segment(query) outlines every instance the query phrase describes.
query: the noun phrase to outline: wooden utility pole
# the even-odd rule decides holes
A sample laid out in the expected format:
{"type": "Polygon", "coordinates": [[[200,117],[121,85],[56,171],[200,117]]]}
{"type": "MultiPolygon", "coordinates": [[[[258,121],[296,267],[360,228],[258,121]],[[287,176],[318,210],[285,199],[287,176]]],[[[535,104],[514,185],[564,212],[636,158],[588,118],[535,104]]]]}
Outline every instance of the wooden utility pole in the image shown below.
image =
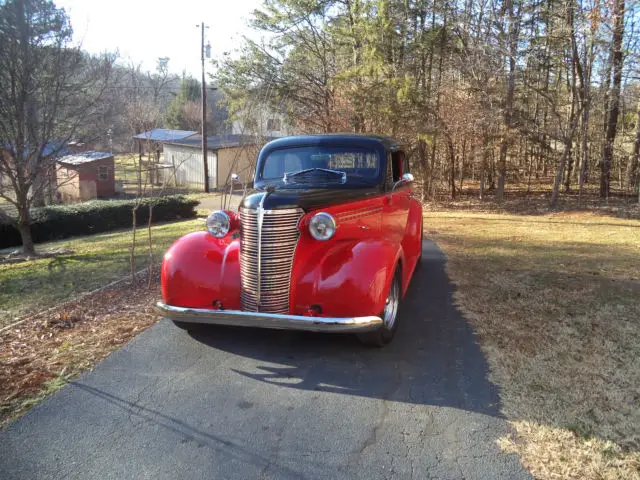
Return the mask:
{"type": "Polygon", "coordinates": [[[206,193],[210,193],[209,178],[209,174],[207,154],[207,125],[206,121],[207,107],[206,93],[205,70],[205,25],[203,21],[200,25],[201,29],[201,53],[202,75],[202,84],[201,82],[202,91],[201,95],[202,101],[202,153],[204,168],[204,189],[206,193]]]}

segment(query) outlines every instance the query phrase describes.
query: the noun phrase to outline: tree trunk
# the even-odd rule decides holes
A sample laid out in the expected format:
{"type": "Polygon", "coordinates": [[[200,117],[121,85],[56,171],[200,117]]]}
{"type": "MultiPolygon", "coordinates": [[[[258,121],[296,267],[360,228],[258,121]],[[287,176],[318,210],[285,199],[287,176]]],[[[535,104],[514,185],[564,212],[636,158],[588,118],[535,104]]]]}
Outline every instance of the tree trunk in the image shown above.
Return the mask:
{"type": "Polygon", "coordinates": [[[20,221],[18,229],[20,233],[22,244],[23,255],[27,257],[34,257],[36,256],[34,244],[30,228],[30,224],[28,220],[26,221],[20,221]]]}
{"type": "Polygon", "coordinates": [[[130,261],[131,281],[134,285],[136,280],[135,277],[135,246],[136,242],[137,220],[137,210],[138,206],[136,205],[132,210],[132,239],[130,249],[130,261]]]}
{"type": "Polygon", "coordinates": [[[464,177],[465,170],[466,156],[466,139],[464,139],[462,144],[462,148],[461,161],[459,175],[459,191],[462,192],[464,177]]]}
{"type": "Polygon", "coordinates": [[[491,153],[489,165],[487,182],[489,186],[489,188],[488,186],[489,191],[494,191],[496,187],[495,184],[495,153],[493,149],[492,148],[491,153]]]}
{"type": "MultiPolygon", "coordinates": [[[[574,20],[575,2],[573,0],[568,4],[567,16],[567,20],[571,35],[572,60],[574,65],[574,75],[577,81],[577,87],[581,108],[581,125],[579,151],[580,164],[578,171],[579,194],[582,196],[589,163],[589,143],[588,139],[589,131],[589,120],[591,96],[590,90],[591,78],[591,73],[595,52],[594,48],[593,27],[591,31],[590,44],[587,49],[586,41],[586,36],[583,36],[585,43],[582,59],[580,57],[576,36],[574,20]]],[[[582,0],[579,7],[582,9],[582,0]]]]}
{"type": "Polygon", "coordinates": [[[449,153],[450,167],[450,177],[451,199],[455,200],[456,196],[455,175],[455,168],[456,162],[454,145],[451,136],[447,134],[447,144],[449,153]]]}
{"type": "MultiPolygon", "coordinates": [[[[559,164],[557,169],[550,203],[553,208],[556,204],[558,199],[560,185],[562,182],[562,176],[565,170],[566,163],[571,158],[572,154],[573,139],[578,122],[579,116],[575,113],[575,109],[577,101],[577,95],[574,83],[571,108],[570,109],[570,114],[569,118],[570,122],[569,130],[564,142],[564,150],[559,164]]],[[[574,81],[575,83],[575,74],[574,76],[574,81]]]]}
{"type": "Polygon", "coordinates": [[[427,194],[433,199],[433,193],[434,187],[433,189],[435,171],[436,163],[437,139],[437,135],[434,135],[431,151],[430,158],[429,174],[427,188],[427,194]]]}
{"type": "Polygon", "coordinates": [[[635,187],[640,187],[640,100],[637,107],[636,131],[633,149],[629,167],[629,184],[632,189],[635,187]]]}
{"type": "Polygon", "coordinates": [[[625,0],[615,0],[614,9],[614,15],[615,19],[612,37],[611,56],[611,65],[613,72],[613,79],[611,92],[609,100],[609,106],[605,136],[605,141],[601,165],[600,196],[603,198],[608,198],[610,193],[610,176],[619,110],[622,75],[623,59],[622,44],[624,33],[624,22],[625,0]]]}
{"type": "Polygon", "coordinates": [[[21,237],[23,255],[27,257],[35,257],[36,255],[35,248],[30,227],[31,223],[30,212],[30,205],[24,195],[21,195],[16,205],[18,211],[17,222],[17,227],[21,237]]]}
{"type": "Polygon", "coordinates": [[[584,101],[583,105],[581,125],[581,160],[579,178],[579,191],[580,197],[583,193],[584,185],[587,179],[589,159],[589,147],[588,134],[590,99],[588,98],[584,101]]]}
{"type": "Polygon", "coordinates": [[[527,169],[528,167],[527,176],[527,193],[530,193],[531,189],[532,174],[533,170],[534,154],[534,146],[532,143],[531,145],[528,158],[529,158],[528,164],[527,169]]]}
{"type": "Polygon", "coordinates": [[[425,140],[419,140],[418,145],[418,156],[420,165],[420,169],[422,177],[422,184],[421,201],[424,202],[426,201],[429,172],[429,162],[427,152],[427,146],[425,140]]]}
{"type": "Polygon", "coordinates": [[[151,289],[153,278],[153,274],[154,258],[153,254],[152,231],[152,223],[153,209],[153,205],[150,203],[148,207],[149,209],[149,214],[147,230],[148,230],[148,236],[149,258],[149,269],[148,288],[151,289]]]}
{"type": "Polygon", "coordinates": [[[568,156],[567,157],[567,171],[565,181],[565,193],[570,193],[571,191],[571,177],[573,170],[573,152],[570,151],[568,156]]]}
{"type": "Polygon", "coordinates": [[[506,165],[507,151],[511,126],[515,88],[515,77],[517,48],[519,32],[518,24],[519,14],[514,14],[514,9],[513,0],[507,0],[506,7],[508,11],[508,59],[509,68],[507,75],[507,90],[500,148],[498,170],[498,185],[496,193],[496,199],[501,202],[504,198],[504,189],[506,181],[506,165]]]}
{"type": "Polygon", "coordinates": [[[553,208],[557,203],[559,192],[560,185],[562,182],[562,177],[564,170],[566,162],[567,155],[567,151],[565,150],[562,155],[557,169],[551,198],[550,204],[553,208]]]}

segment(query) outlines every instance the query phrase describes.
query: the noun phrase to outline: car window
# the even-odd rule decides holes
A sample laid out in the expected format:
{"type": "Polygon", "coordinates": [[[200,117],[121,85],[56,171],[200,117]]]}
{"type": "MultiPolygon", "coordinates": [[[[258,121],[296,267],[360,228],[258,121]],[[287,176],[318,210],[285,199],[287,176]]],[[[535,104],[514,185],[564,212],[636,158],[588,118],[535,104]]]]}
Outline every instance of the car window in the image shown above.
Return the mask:
{"type": "Polygon", "coordinates": [[[357,148],[329,147],[298,147],[271,151],[263,161],[262,165],[261,180],[282,180],[285,173],[294,173],[309,169],[327,169],[345,172],[347,179],[346,183],[361,183],[372,184],[376,182],[379,176],[381,165],[378,153],[372,150],[357,148]]]}
{"type": "Polygon", "coordinates": [[[403,152],[392,152],[391,157],[392,173],[393,181],[396,182],[400,180],[402,173],[402,162],[403,152]]]}
{"type": "Polygon", "coordinates": [[[391,153],[387,154],[386,177],[386,184],[388,189],[392,188],[394,183],[393,166],[393,158],[391,153]]]}
{"type": "Polygon", "coordinates": [[[403,174],[408,173],[410,173],[410,166],[407,155],[403,152],[402,153],[402,172],[403,174]]]}

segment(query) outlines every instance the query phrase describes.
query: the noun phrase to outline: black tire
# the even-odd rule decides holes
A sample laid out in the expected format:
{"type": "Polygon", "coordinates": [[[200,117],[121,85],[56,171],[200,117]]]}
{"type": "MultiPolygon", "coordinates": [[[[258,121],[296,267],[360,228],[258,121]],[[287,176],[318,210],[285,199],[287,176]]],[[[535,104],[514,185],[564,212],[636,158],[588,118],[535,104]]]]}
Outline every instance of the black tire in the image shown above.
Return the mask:
{"type": "Polygon", "coordinates": [[[374,331],[362,333],[357,335],[359,339],[364,345],[380,348],[390,343],[393,339],[397,330],[399,321],[398,312],[402,293],[400,271],[397,269],[391,284],[385,307],[380,315],[384,322],[383,326],[374,331]]]}

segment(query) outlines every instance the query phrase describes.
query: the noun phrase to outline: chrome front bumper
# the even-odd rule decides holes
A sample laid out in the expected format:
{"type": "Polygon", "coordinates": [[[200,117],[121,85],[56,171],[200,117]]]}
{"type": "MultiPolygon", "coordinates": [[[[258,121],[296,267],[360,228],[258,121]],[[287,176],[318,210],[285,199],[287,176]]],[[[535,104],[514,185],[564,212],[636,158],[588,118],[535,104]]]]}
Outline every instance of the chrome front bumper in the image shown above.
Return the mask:
{"type": "Polygon", "coordinates": [[[375,330],[382,326],[383,321],[380,317],[374,316],[336,318],[303,316],[240,311],[236,310],[215,310],[177,307],[158,302],[155,308],[165,317],[175,321],[207,324],[294,330],[302,330],[318,332],[362,332],[375,330]]]}

